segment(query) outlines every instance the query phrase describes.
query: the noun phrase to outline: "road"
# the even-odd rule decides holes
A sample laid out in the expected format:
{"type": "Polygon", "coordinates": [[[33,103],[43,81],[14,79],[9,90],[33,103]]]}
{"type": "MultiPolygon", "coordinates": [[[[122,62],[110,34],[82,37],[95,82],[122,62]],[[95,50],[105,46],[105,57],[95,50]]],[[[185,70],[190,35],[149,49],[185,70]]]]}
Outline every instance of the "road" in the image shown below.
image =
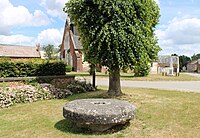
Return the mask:
{"type": "MultiPolygon", "coordinates": [[[[200,81],[128,81],[122,80],[121,82],[121,86],[123,87],[140,88],[151,88],[165,90],[176,90],[180,91],[195,92],[199,92],[200,94],[200,81]]],[[[108,86],[109,82],[108,83],[108,79],[97,79],[97,85],[100,86],[108,86]]]]}
{"type": "Polygon", "coordinates": [[[191,76],[200,77],[200,74],[196,73],[183,73],[191,76]]]}

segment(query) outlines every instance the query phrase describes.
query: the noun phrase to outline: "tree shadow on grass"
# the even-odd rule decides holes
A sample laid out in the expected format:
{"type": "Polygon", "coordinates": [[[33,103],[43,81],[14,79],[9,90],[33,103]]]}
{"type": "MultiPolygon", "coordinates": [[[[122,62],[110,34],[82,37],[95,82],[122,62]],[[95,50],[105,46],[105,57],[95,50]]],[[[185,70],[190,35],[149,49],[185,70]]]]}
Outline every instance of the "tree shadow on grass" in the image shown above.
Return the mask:
{"type": "Polygon", "coordinates": [[[130,126],[130,122],[128,122],[124,124],[117,125],[103,132],[94,132],[89,129],[85,128],[80,128],[75,125],[77,124],[75,124],[69,120],[68,119],[65,119],[61,120],[54,125],[55,128],[65,133],[81,134],[84,135],[94,135],[92,134],[98,135],[102,135],[111,134],[121,131],[125,129],[129,126],[130,126]]]}

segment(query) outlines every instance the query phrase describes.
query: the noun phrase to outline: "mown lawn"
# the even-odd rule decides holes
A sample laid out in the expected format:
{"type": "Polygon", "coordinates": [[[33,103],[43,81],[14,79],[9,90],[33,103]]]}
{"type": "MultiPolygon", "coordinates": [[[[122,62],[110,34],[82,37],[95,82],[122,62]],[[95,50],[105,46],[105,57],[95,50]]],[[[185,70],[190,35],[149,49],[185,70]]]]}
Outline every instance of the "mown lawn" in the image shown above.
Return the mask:
{"type": "Polygon", "coordinates": [[[166,137],[166,138],[170,137],[190,138],[194,137],[195,138],[200,137],[200,93],[193,93],[170,91],[159,90],[149,89],[136,89],[124,88],[123,91],[126,95],[119,97],[119,99],[126,100],[132,103],[137,107],[137,111],[135,119],[131,121],[130,125],[123,128],[111,130],[103,133],[93,133],[87,130],[81,129],[78,128],[68,121],[65,120],[62,115],[62,108],[64,104],[72,100],[82,98],[108,98],[105,92],[107,88],[101,86],[101,90],[97,92],[84,93],[71,96],[64,100],[56,100],[42,101],[29,104],[19,104],[11,107],[7,109],[0,110],[0,137],[5,138],[75,138],[123,138],[148,137],[157,138],[166,137]]]}
{"type": "MultiPolygon", "coordinates": [[[[142,81],[200,81],[200,77],[192,76],[182,73],[181,72],[179,76],[163,76],[160,74],[151,74],[145,77],[135,77],[133,73],[121,73],[121,80],[125,80],[142,81]]],[[[87,79],[91,79],[91,77],[88,72],[71,72],[66,74],[67,75],[76,75],[74,76],[87,79]]],[[[96,78],[103,79],[108,79],[108,74],[97,72],[96,74],[96,78]]]]}

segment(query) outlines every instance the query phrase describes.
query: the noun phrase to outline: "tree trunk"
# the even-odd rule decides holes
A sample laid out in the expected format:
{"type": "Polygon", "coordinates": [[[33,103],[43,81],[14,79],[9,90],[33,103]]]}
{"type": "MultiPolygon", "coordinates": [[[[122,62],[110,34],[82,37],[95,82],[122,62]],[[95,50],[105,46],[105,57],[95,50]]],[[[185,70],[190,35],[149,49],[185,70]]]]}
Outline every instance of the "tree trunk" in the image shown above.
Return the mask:
{"type": "Polygon", "coordinates": [[[112,96],[118,96],[122,95],[120,80],[120,70],[118,67],[117,69],[113,69],[113,70],[109,72],[109,87],[108,94],[112,96]]]}

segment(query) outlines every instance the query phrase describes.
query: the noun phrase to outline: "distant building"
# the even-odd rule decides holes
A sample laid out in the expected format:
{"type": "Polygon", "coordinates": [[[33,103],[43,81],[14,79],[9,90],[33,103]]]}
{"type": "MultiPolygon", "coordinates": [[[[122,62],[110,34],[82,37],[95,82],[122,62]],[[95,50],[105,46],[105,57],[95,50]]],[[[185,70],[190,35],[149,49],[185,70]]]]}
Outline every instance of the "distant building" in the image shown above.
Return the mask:
{"type": "Polygon", "coordinates": [[[196,72],[200,73],[200,59],[196,60],[194,60],[188,63],[187,66],[187,72],[196,72]]]}
{"type": "Polygon", "coordinates": [[[179,57],[177,56],[173,56],[167,55],[165,56],[159,56],[158,61],[158,73],[165,73],[167,75],[178,75],[179,73],[179,57]]]}
{"type": "Polygon", "coordinates": [[[88,71],[89,69],[89,64],[86,62],[84,62],[84,55],[82,51],[82,49],[83,49],[79,39],[79,34],[75,26],[67,20],[65,25],[63,37],[60,56],[60,59],[67,63],[67,64],[72,66],[74,71],[78,71],[76,72],[83,71],[88,71]]]}
{"type": "Polygon", "coordinates": [[[39,58],[41,57],[40,52],[40,47],[38,46],[33,47],[29,46],[22,46],[14,45],[0,44],[0,57],[16,58],[39,58]]]}
{"type": "Polygon", "coordinates": [[[150,74],[158,74],[158,62],[152,62],[150,65],[149,63],[150,67],[150,74]]]}

